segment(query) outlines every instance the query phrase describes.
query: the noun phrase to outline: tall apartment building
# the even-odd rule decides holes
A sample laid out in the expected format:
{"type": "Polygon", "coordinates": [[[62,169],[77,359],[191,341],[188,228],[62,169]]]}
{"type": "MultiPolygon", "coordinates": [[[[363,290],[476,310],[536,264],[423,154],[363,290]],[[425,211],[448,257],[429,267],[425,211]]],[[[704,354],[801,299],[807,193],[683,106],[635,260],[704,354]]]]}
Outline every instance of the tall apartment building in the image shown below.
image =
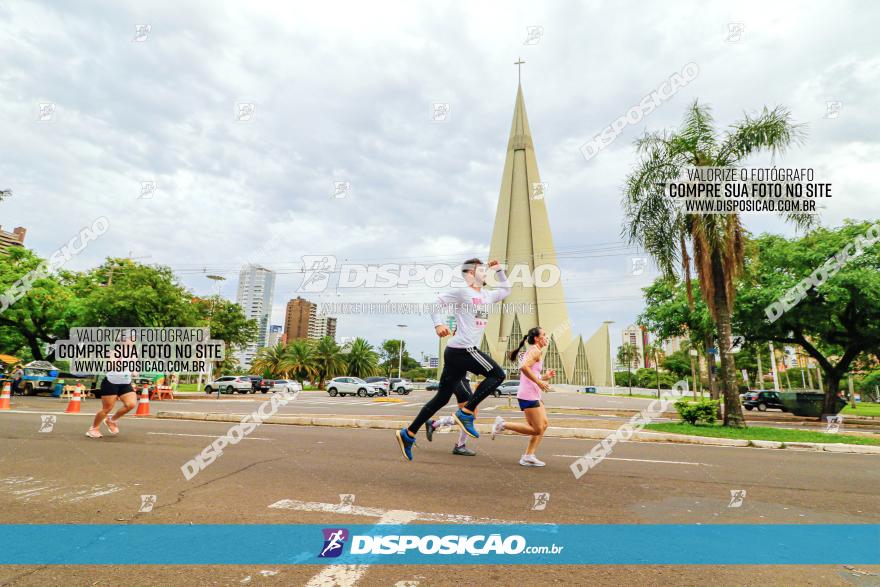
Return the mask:
{"type": "Polygon", "coordinates": [[[290,342],[295,339],[308,338],[310,324],[312,317],[316,312],[316,305],[301,297],[297,297],[288,301],[285,316],[284,330],[286,342],[290,342]]]}
{"type": "Polygon", "coordinates": [[[631,344],[638,349],[638,357],[633,360],[631,367],[633,369],[653,367],[653,358],[649,356],[645,356],[645,349],[649,344],[649,338],[647,330],[644,326],[631,325],[622,330],[622,342],[631,344]]]}
{"type": "Polygon", "coordinates": [[[336,330],[337,318],[324,315],[319,315],[314,317],[310,324],[309,333],[309,338],[318,340],[327,336],[335,340],[336,336],[336,330]]]}
{"type": "Polygon", "coordinates": [[[269,330],[269,322],[272,310],[275,282],[275,272],[255,264],[245,264],[240,271],[236,302],[243,310],[246,317],[257,321],[258,327],[257,339],[236,355],[242,367],[249,367],[259,348],[267,345],[269,330]]]}
{"type": "Polygon", "coordinates": [[[285,340],[289,342],[297,338],[320,339],[328,335],[335,340],[336,332],[337,318],[324,315],[319,315],[317,305],[300,297],[288,301],[286,310],[285,323],[285,340]]]}
{"type": "Polygon", "coordinates": [[[11,233],[2,230],[0,226],[0,252],[1,252],[12,246],[22,246],[24,242],[26,231],[26,229],[22,227],[15,227],[11,233]]]}

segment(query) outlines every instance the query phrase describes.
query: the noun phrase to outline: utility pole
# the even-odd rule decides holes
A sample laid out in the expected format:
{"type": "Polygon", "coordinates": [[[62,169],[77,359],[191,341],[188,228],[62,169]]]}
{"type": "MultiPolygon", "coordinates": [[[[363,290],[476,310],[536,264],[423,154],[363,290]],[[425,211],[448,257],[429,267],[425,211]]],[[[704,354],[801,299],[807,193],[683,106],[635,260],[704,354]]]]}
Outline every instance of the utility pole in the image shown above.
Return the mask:
{"type": "MultiPolygon", "coordinates": [[[[402,353],[404,342],[403,338],[401,336],[399,347],[399,352],[398,373],[398,377],[402,379],[402,353]]],[[[407,324],[398,324],[397,326],[402,329],[407,328],[407,324]]],[[[389,393],[390,395],[390,388],[389,393]]]]}

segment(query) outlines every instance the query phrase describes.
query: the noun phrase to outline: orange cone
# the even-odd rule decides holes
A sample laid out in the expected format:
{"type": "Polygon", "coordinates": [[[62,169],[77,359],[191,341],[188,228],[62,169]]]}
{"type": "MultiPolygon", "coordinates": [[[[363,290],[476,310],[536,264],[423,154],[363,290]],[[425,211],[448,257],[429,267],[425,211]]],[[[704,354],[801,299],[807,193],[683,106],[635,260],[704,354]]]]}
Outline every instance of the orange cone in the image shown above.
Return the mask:
{"type": "Polygon", "coordinates": [[[0,393],[0,410],[11,410],[10,400],[11,390],[11,386],[9,381],[5,381],[3,384],[2,393],[0,393]]]}
{"type": "Polygon", "coordinates": [[[75,388],[73,394],[65,411],[65,413],[80,413],[81,401],[81,397],[79,389],[75,388]]]}
{"type": "Polygon", "coordinates": [[[137,410],[135,416],[150,416],[148,386],[144,385],[141,391],[141,395],[138,404],[137,410]]]}

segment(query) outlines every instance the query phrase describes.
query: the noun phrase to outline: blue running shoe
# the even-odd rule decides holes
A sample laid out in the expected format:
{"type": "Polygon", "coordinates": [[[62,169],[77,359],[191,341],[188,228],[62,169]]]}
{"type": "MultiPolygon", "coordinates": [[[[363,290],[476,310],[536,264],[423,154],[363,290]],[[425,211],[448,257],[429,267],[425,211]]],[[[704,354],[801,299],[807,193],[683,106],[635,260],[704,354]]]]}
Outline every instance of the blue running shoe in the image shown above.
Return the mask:
{"type": "Polygon", "coordinates": [[[474,438],[479,438],[479,434],[475,427],[474,422],[475,418],[473,414],[468,414],[459,409],[453,414],[453,418],[458,425],[465,433],[474,438]]]}
{"type": "Polygon", "coordinates": [[[405,459],[409,461],[413,461],[412,448],[415,443],[415,439],[404,429],[399,430],[396,434],[396,437],[402,453],[405,459]]]}

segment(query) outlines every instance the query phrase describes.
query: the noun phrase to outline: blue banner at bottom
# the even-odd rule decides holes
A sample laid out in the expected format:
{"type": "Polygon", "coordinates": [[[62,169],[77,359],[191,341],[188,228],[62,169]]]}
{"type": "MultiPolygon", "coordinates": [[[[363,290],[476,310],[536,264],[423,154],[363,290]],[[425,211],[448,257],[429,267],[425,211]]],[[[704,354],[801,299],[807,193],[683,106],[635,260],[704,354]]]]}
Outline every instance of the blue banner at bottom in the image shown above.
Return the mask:
{"type": "Polygon", "coordinates": [[[669,564],[749,564],[764,565],[823,564],[880,564],[880,525],[449,525],[134,525],[0,525],[0,564],[49,565],[105,565],[338,564],[557,564],[615,564],[638,565],[669,564]]]}

